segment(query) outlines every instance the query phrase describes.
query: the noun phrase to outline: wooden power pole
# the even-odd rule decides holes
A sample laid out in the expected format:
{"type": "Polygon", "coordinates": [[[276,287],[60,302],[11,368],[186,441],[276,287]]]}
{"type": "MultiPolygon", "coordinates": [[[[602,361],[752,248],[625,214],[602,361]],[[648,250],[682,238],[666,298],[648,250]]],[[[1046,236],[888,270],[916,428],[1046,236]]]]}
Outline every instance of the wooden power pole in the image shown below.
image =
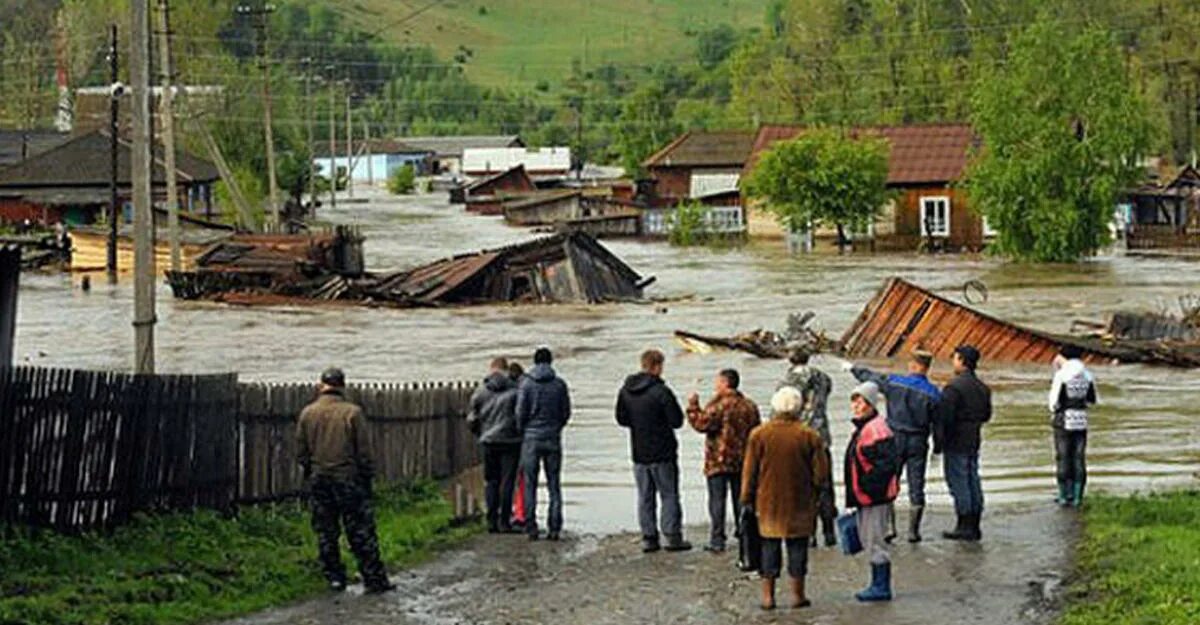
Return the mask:
{"type": "Polygon", "coordinates": [[[332,80],[334,70],[333,66],[329,66],[331,79],[329,81],[329,141],[330,193],[331,209],[336,209],[336,186],[337,178],[336,155],[336,81],[332,80]]]}
{"type": "Polygon", "coordinates": [[[273,4],[264,3],[259,6],[239,5],[236,10],[240,14],[249,16],[252,20],[256,33],[257,56],[263,73],[262,96],[264,111],[264,136],[266,151],[268,175],[269,201],[265,222],[270,230],[278,230],[279,208],[273,135],[272,106],[270,79],[270,62],[267,49],[268,41],[267,33],[268,17],[276,8],[273,4]]]}
{"type": "Polygon", "coordinates": [[[352,99],[350,80],[346,78],[346,144],[345,148],[347,167],[347,195],[350,199],[354,197],[354,172],[353,143],[352,99]]]}
{"type": "Polygon", "coordinates": [[[116,283],[118,279],[118,235],[120,216],[120,201],[118,183],[119,127],[119,107],[121,90],[118,86],[119,78],[119,50],[116,23],[111,28],[111,43],[108,58],[110,66],[110,187],[109,228],[106,255],[106,268],[110,283],[116,283]]]}
{"type": "Polygon", "coordinates": [[[168,214],[168,237],[170,249],[170,262],[171,270],[177,272],[182,270],[181,242],[180,238],[179,201],[177,181],[176,148],[175,144],[173,102],[174,98],[174,81],[171,51],[171,36],[169,0],[158,0],[160,36],[161,95],[162,139],[163,143],[166,185],[166,207],[168,214]]]}
{"type": "Polygon", "coordinates": [[[132,29],[130,36],[130,76],[132,85],[132,145],[131,174],[134,211],[134,284],[135,306],[133,323],[135,330],[135,374],[153,374],[155,370],[154,327],[156,321],[155,304],[156,270],[152,196],[152,170],[150,138],[151,115],[150,104],[150,39],[149,0],[132,0],[131,5],[132,29]]]}

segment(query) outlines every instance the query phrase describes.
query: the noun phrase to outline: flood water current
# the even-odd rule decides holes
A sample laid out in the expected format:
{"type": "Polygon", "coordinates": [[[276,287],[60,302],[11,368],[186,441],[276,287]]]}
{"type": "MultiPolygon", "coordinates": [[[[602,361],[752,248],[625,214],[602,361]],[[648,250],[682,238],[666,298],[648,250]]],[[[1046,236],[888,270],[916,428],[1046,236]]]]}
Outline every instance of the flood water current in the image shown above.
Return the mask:
{"type": "MultiPolygon", "coordinates": [[[[666,378],[682,400],[692,390],[707,396],[714,372],[727,366],[741,370],[746,393],[765,408],[786,365],[737,353],[688,354],[673,343],[672,330],[685,329],[709,335],[727,335],[758,328],[783,330],[788,313],[815,310],[815,325],[838,337],[888,276],[899,275],[961,302],[963,282],[982,279],[991,293],[982,309],[998,317],[1050,331],[1065,332],[1073,319],[1103,319],[1113,311],[1173,309],[1177,296],[1200,291],[1195,262],[1110,255],[1077,266],[1019,266],[979,257],[898,255],[788,256],[780,242],[757,243],[734,249],[674,248],[663,243],[608,241],[606,245],[640,273],[658,277],[647,296],[670,299],[669,303],[586,306],[502,305],[462,309],[414,310],[301,307],[252,309],[173,300],[166,286],[159,287],[157,356],[160,372],[238,372],[243,380],[306,381],[331,364],[343,367],[353,382],[480,379],[492,355],[516,357],[526,364],[535,346],[547,344],[556,352],[556,368],[571,386],[575,411],[565,435],[564,488],[568,529],[604,533],[635,529],[633,480],[626,432],[614,424],[613,405],[621,380],[636,369],[638,353],[651,346],[667,352],[666,378]]],[[[1124,492],[1193,484],[1200,464],[1200,372],[1134,365],[1096,368],[1101,403],[1094,413],[1089,444],[1090,488],[1124,492]]],[[[17,336],[17,356],[31,365],[127,369],[132,359],[132,289],[129,280],[113,288],[97,279],[90,293],[73,287],[69,276],[23,275],[17,336]]],[[[981,469],[989,505],[1048,500],[1054,488],[1051,434],[1045,402],[1051,371],[1047,366],[983,364],[979,375],[994,389],[995,419],[986,427],[981,469]]],[[[506,227],[499,218],[468,215],[439,195],[397,200],[375,193],[370,204],[344,204],[320,216],[333,222],[358,224],[365,235],[368,268],[379,270],[407,267],[453,254],[525,240],[530,233],[506,227]]],[[[686,523],[706,521],[701,436],[686,429],[679,431],[686,523]]],[[[829,357],[815,359],[835,380],[830,404],[837,468],[849,432],[847,395],[853,380],[829,357]]],[[[949,506],[939,461],[932,460],[929,473],[931,505],[949,506]]],[[[940,385],[949,378],[947,363],[936,364],[933,377],[940,385]]]]}

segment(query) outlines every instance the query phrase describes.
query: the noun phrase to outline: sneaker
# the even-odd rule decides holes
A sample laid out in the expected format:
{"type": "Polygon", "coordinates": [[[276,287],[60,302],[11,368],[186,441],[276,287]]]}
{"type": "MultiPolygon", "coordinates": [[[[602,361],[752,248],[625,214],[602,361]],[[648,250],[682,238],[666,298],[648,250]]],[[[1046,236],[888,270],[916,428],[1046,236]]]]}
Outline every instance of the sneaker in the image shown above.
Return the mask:
{"type": "Polygon", "coordinates": [[[691,543],[685,540],[680,536],[669,536],[665,550],[668,552],[681,552],[690,551],[693,547],[691,543]]]}
{"type": "Polygon", "coordinates": [[[333,592],[344,592],[348,586],[344,580],[335,580],[329,582],[328,585],[329,590],[333,592]]]}
{"type": "Polygon", "coordinates": [[[726,550],[726,546],[719,544],[708,544],[703,547],[703,550],[707,552],[717,554],[724,553],[726,550]]]}

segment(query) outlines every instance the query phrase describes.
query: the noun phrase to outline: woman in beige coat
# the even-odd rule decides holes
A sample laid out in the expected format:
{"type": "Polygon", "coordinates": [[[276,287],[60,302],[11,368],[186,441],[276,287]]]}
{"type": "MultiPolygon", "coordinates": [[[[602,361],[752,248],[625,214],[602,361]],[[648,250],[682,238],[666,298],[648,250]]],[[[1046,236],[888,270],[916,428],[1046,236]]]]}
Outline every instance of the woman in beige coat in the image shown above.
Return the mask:
{"type": "Polygon", "coordinates": [[[771,402],[774,414],[770,421],[754,430],[749,439],[743,470],[742,503],[755,511],[762,540],[762,609],[774,609],[775,582],[781,571],[784,544],[787,551],[787,566],[792,594],[792,608],[811,606],[805,595],[808,541],[815,531],[819,497],[822,487],[830,478],[830,469],[824,446],[819,434],[799,420],[805,401],[794,388],[784,387],[776,393],[771,402]]]}

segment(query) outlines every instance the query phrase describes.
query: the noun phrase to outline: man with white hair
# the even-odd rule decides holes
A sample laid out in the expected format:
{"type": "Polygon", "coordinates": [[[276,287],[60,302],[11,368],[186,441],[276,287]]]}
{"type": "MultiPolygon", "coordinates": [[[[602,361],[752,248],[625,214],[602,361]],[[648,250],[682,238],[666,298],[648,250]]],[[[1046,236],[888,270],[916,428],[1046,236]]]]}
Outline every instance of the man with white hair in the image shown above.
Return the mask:
{"type": "Polygon", "coordinates": [[[830,473],[825,447],[819,434],[800,418],[805,404],[802,395],[795,388],[785,386],[776,392],[771,403],[774,414],[769,422],[754,429],[749,438],[742,474],[742,504],[755,510],[762,539],[761,577],[763,581],[761,608],[768,610],[775,607],[774,597],[775,583],[781,572],[785,544],[793,609],[811,606],[805,592],[809,538],[816,532],[818,496],[830,473]]]}
{"type": "Polygon", "coordinates": [[[886,420],[877,409],[885,399],[875,382],[863,382],[851,392],[852,422],[855,428],[848,445],[844,462],[846,499],[847,508],[857,509],[857,523],[860,540],[870,559],[871,569],[871,584],[856,595],[857,600],[864,602],[887,601],[892,600],[890,559],[887,537],[892,506],[899,492],[898,470],[900,461],[895,435],[886,420]]]}

